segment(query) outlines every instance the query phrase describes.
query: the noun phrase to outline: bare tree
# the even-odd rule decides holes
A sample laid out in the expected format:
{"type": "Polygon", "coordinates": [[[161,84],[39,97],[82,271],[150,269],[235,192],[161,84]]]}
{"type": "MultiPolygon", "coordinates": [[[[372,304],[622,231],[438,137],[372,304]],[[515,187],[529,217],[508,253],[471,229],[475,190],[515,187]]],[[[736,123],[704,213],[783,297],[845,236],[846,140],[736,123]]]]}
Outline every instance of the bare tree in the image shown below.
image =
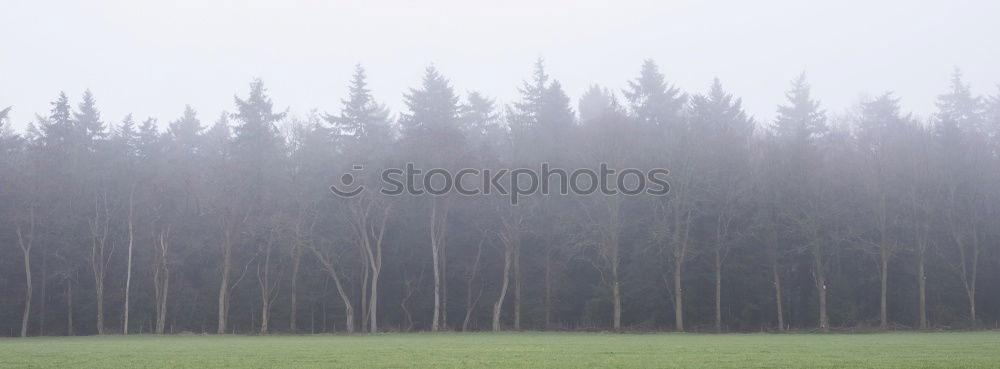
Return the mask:
{"type": "Polygon", "coordinates": [[[92,245],[89,259],[95,283],[96,311],[96,322],[98,335],[104,335],[104,285],[108,268],[114,249],[113,244],[109,246],[110,230],[109,230],[111,222],[110,215],[109,201],[107,192],[103,192],[95,201],[95,214],[89,219],[92,245]]]}
{"type": "Polygon", "coordinates": [[[329,256],[318,248],[313,242],[309,244],[310,249],[327,273],[334,281],[337,291],[343,302],[345,307],[345,325],[347,333],[353,333],[355,329],[354,322],[354,309],[350,299],[343,285],[335,263],[335,259],[329,256]]]}
{"type": "Polygon", "coordinates": [[[129,317],[129,301],[132,273],[132,266],[134,239],[134,203],[135,187],[133,187],[129,194],[128,205],[128,217],[127,222],[128,226],[127,255],[126,275],[124,297],[124,304],[123,308],[124,312],[123,319],[123,335],[128,335],[129,317]]]}
{"type": "Polygon", "coordinates": [[[31,252],[34,245],[36,221],[34,203],[29,206],[28,215],[27,232],[24,232],[20,224],[16,225],[16,230],[18,245],[22,251],[25,277],[25,295],[24,306],[21,323],[20,337],[27,337],[27,330],[30,317],[33,288],[31,270],[31,252]]]}

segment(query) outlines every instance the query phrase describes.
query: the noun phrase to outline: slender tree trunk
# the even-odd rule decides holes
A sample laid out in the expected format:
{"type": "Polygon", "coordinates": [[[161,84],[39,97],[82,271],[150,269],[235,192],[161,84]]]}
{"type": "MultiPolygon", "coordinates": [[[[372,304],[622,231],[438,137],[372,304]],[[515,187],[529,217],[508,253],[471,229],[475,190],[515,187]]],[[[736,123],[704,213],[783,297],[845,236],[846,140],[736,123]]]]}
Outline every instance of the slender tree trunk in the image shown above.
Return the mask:
{"type": "MultiPolygon", "coordinates": [[[[222,267],[218,298],[218,321],[217,334],[225,334],[227,327],[228,308],[229,286],[229,280],[231,268],[231,258],[232,248],[230,244],[231,241],[228,235],[224,234],[223,249],[222,267]]],[[[224,231],[225,234],[230,232],[224,231]]]]}
{"type": "Polygon", "coordinates": [[[90,263],[92,268],[95,284],[96,312],[96,325],[98,335],[104,335],[104,284],[108,259],[107,243],[109,234],[110,218],[106,194],[105,194],[102,208],[100,198],[95,204],[95,215],[91,222],[92,244],[90,259],[90,263]]]}
{"type": "Polygon", "coordinates": [[[469,331],[470,323],[473,312],[482,294],[482,289],[481,287],[475,297],[473,297],[473,285],[477,275],[481,258],[483,245],[485,239],[485,235],[479,242],[477,248],[477,252],[473,261],[471,270],[468,275],[466,282],[466,309],[461,331],[465,332],[469,331]]]}
{"type": "Polygon", "coordinates": [[[230,266],[230,251],[226,250],[223,257],[222,273],[219,290],[218,301],[218,321],[217,334],[226,334],[227,320],[228,290],[230,266]]]}
{"type": "Polygon", "coordinates": [[[434,285],[434,307],[432,321],[432,326],[431,330],[435,332],[439,330],[440,300],[440,274],[439,247],[437,237],[437,223],[436,219],[437,211],[437,203],[436,198],[432,200],[431,221],[431,239],[434,285]]]}
{"type": "Polygon", "coordinates": [[[370,280],[370,261],[367,256],[363,245],[362,244],[361,254],[362,258],[361,261],[362,276],[361,281],[360,298],[361,332],[369,332],[369,311],[368,298],[369,288],[368,284],[370,280]]]}
{"type": "Polygon", "coordinates": [[[297,312],[298,308],[297,299],[297,282],[301,258],[301,254],[300,245],[294,245],[292,251],[292,266],[290,300],[290,318],[289,329],[292,333],[297,331],[297,312]]]}
{"type": "Polygon", "coordinates": [[[99,283],[96,289],[96,293],[97,323],[97,335],[104,335],[104,317],[103,300],[104,292],[103,283],[97,282],[99,283]]]}
{"type": "Polygon", "coordinates": [[[772,267],[773,283],[774,287],[778,329],[782,333],[785,329],[783,316],[782,293],[780,273],[777,258],[775,257],[772,261],[772,267]]]}
{"type": "Polygon", "coordinates": [[[412,331],[414,324],[411,312],[408,307],[408,303],[415,293],[417,283],[413,280],[409,278],[404,267],[404,284],[406,293],[400,302],[400,308],[404,315],[404,319],[406,326],[405,331],[407,332],[412,331]]]}
{"type": "Polygon", "coordinates": [[[505,240],[504,264],[500,292],[498,298],[493,307],[492,322],[492,329],[495,333],[501,331],[501,319],[502,309],[507,291],[509,286],[510,273],[513,255],[512,245],[507,245],[507,240],[505,240]]]}
{"type": "MultiPolygon", "coordinates": [[[[440,250],[441,276],[441,309],[440,328],[445,331],[449,330],[448,325],[448,295],[447,293],[448,289],[447,254],[446,250],[447,244],[443,241],[439,249],[440,250]]],[[[441,239],[445,238],[442,234],[441,239]]]]}
{"type": "Polygon", "coordinates": [[[721,300],[722,278],[721,268],[722,264],[721,255],[721,250],[717,247],[715,250],[714,268],[715,276],[715,315],[714,328],[716,332],[722,332],[721,313],[721,300]]]}
{"type": "Polygon", "coordinates": [[[552,251],[551,240],[547,240],[545,248],[544,284],[544,329],[551,329],[552,325],[551,312],[552,314],[552,295],[551,291],[552,283],[552,251]]]}
{"type": "Polygon", "coordinates": [[[66,281],[66,290],[67,312],[67,336],[74,336],[73,305],[72,280],[70,276],[67,276],[66,281]]]}
{"type": "Polygon", "coordinates": [[[42,258],[40,291],[39,322],[39,328],[38,333],[40,336],[44,336],[46,331],[47,299],[48,299],[47,292],[47,276],[48,278],[47,257],[43,251],[42,258]]]}
{"type": "Polygon", "coordinates": [[[349,298],[344,289],[338,277],[333,273],[333,277],[335,285],[342,300],[345,306],[345,324],[347,333],[354,333],[354,310],[349,298]]]}
{"type": "Polygon", "coordinates": [[[267,241],[264,252],[264,260],[262,265],[258,263],[258,279],[260,291],[261,303],[261,323],[259,331],[260,334],[267,334],[269,330],[269,323],[272,292],[273,289],[270,274],[271,241],[267,241]]]}
{"type": "Polygon", "coordinates": [[[438,204],[439,198],[435,196],[432,201],[431,214],[431,236],[432,256],[434,280],[434,307],[431,330],[436,331],[447,328],[443,318],[442,308],[444,303],[443,299],[444,297],[443,285],[444,275],[444,259],[443,255],[447,223],[448,206],[447,203],[440,205],[438,204]]]}
{"type": "Polygon", "coordinates": [[[677,331],[682,332],[686,329],[684,328],[683,309],[683,304],[682,273],[683,257],[675,258],[674,265],[673,278],[675,326],[677,331]]]}
{"type": "Polygon", "coordinates": [[[389,214],[389,208],[384,206],[382,216],[377,226],[377,230],[368,228],[361,230],[368,233],[369,229],[373,234],[365,233],[366,246],[368,246],[369,258],[371,260],[372,276],[372,282],[370,286],[369,312],[370,316],[370,330],[373,334],[378,332],[378,306],[379,284],[383,261],[382,244],[384,238],[386,225],[389,214]],[[372,250],[371,243],[374,242],[374,250],[372,250]]]}
{"type": "Polygon", "coordinates": [[[889,258],[887,249],[883,248],[880,254],[880,288],[881,286],[880,295],[880,329],[884,330],[888,329],[887,316],[887,300],[888,260],[889,258]]]}
{"type": "Polygon", "coordinates": [[[926,309],[926,284],[924,252],[922,249],[918,251],[917,270],[918,293],[919,297],[918,302],[919,320],[918,325],[919,329],[923,330],[928,329],[926,309]]]}
{"type": "Polygon", "coordinates": [[[32,280],[30,260],[33,239],[33,235],[29,235],[26,240],[19,225],[17,229],[18,242],[23,254],[23,262],[25,277],[25,295],[24,306],[21,323],[20,337],[27,337],[27,332],[30,315],[33,289],[32,280]]]}
{"type": "Polygon", "coordinates": [[[521,331],[521,313],[522,277],[520,265],[520,243],[515,244],[513,259],[514,283],[514,331],[521,331]]]}
{"type": "Polygon", "coordinates": [[[317,249],[314,246],[310,245],[312,251],[327,272],[330,277],[334,280],[337,291],[345,306],[345,320],[347,333],[354,333],[354,324],[355,320],[354,313],[354,309],[349,297],[345,290],[343,285],[340,280],[339,276],[332,262],[317,249]]]}
{"type": "Polygon", "coordinates": [[[827,312],[827,303],[826,282],[821,251],[817,245],[813,245],[813,255],[814,259],[813,272],[818,295],[819,305],[819,329],[824,332],[829,331],[829,322],[827,312]]]}
{"type": "Polygon", "coordinates": [[[155,310],[155,334],[164,334],[165,330],[165,326],[169,285],[170,278],[169,267],[167,263],[167,253],[169,245],[168,240],[170,227],[166,226],[160,230],[156,244],[157,248],[154,252],[154,274],[155,310]]]}
{"type": "Polygon", "coordinates": [[[612,289],[613,309],[612,330],[617,331],[621,331],[621,311],[622,313],[621,299],[620,284],[617,267],[616,265],[612,267],[612,289]]]}
{"type": "Polygon", "coordinates": [[[123,331],[123,335],[127,335],[129,326],[129,303],[130,289],[132,270],[132,264],[134,240],[134,194],[135,190],[134,189],[130,192],[129,199],[128,228],[128,238],[127,261],[126,276],[124,296],[124,302],[123,331]]]}

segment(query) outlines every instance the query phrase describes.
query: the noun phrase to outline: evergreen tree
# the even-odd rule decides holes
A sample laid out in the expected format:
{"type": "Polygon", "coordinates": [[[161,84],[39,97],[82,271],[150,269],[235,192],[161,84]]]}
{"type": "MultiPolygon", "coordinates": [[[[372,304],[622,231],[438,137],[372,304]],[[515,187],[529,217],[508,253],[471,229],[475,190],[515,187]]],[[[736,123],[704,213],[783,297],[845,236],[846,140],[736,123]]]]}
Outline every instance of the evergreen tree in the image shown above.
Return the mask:
{"type": "Polygon", "coordinates": [[[829,130],[827,124],[825,112],[819,108],[821,103],[812,99],[810,93],[810,87],[806,80],[806,75],[802,72],[792,83],[792,88],[785,94],[789,104],[779,106],[777,118],[775,119],[774,130],[778,137],[796,142],[805,143],[823,135],[829,130]]]}
{"type": "Polygon", "coordinates": [[[404,96],[405,103],[410,111],[401,118],[405,135],[412,137],[422,137],[445,141],[459,132],[458,105],[458,98],[455,94],[448,80],[439,73],[435,67],[431,66],[426,68],[421,87],[420,89],[410,89],[409,93],[404,96]]]}
{"type": "Polygon", "coordinates": [[[367,85],[365,69],[359,63],[355,69],[349,90],[349,98],[341,100],[342,106],[339,116],[325,114],[324,118],[335,128],[336,133],[353,137],[359,139],[365,139],[371,137],[378,137],[384,139],[390,137],[389,112],[385,106],[375,101],[367,85]]]}
{"type": "Polygon", "coordinates": [[[612,92],[606,88],[603,88],[595,84],[590,86],[586,92],[581,96],[578,109],[581,123],[585,124],[592,120],[600,118],[609,113],[620,109],[617,100],[612,92]]]}
{"type": "Polygon", "coordinates": [[[204,129],[200,121],[197,117],[196,111],[189,105],[185,105],[184,113],[180,118],[170,123],[167,129],[167,134],[172,142],[179,147],[185,150],[192,151],[199,145],[198,139],[204,129]]]}
{"type": "Polygon", "coordinates": [[[100,113],[96,106],[96,101],[90,90],[86,90],[83,95],[83,99],[78,107],[79,111],[73,114],[76,126],[88,140],[98,140],[104,138],[107,132],[104,124],[101,120],[100,113]]]}
{"type": "Polygon", "coordinates": [[[653,126],[673,128],[680,123],[680,115],[688,97],[676,87],[667,83],[654,61],[647,59],[642,65],[639,77],[629,83],[629,87],[622,91],[632,111],[633,116],[640,122],[653,126]]]}

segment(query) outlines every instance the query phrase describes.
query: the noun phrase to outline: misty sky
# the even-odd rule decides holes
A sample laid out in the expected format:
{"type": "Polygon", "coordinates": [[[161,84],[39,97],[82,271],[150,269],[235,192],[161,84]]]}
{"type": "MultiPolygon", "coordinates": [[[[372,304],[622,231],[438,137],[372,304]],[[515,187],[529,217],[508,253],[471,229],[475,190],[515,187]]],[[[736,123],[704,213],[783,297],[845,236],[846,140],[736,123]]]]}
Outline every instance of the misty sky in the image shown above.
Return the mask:
{"type": "Polygon", "coordinates": [[[688,92],[705,91],[713,77],[719,77],[726,88],[744,99],[745,108],[758,118],[770,119],[792,77],[804,70],[827,111],[838,113],[865,96],[893,89],[905,108],[923,116],[933,111],[935,97],[944,91],[953,67],[960,67],[976,93],[997,94],[1000,77],[1000,1],[732,1],[646,1],[421,1],[339,1],[80,1],[4,1],[0,16],[0,108],[11,104],[14,127],[23,128],[37,113],[45,115],[60,90],[65,90],[75,105],[86,87],[94,92],[105,121],[118,123],[126,113],[160,118],[161,125],[180,117],[184,104],[192,104],[205,124],[214,121],[222,109],[232,110],[234,94],[245,95],[251,78],[261,76],[278,106],[300,116],[312,109],[337,112],[355,63],[367,67],[373,93],[396,113],[402,108],[402,93],[419,83],[424,67],[433,62],[461,93],[477,90],[506,102],[515,99],[520,82],[530,76],[533,60],[544,56],[551,75],[560,81],[575,103],[588,84],[597,83],[619,91],[638,71],[643,58],[655,59],[669,80],[688,92]]]}

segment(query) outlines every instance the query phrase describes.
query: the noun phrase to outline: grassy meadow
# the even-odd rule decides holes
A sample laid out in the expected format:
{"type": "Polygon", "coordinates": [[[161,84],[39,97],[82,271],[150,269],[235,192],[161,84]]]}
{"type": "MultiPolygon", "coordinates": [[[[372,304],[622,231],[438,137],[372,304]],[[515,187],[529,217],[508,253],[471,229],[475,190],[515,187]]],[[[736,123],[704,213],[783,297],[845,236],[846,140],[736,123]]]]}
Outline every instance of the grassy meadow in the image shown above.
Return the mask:
{"type": "Polygon", "coordinates": [[[423,333],[366,335],[222,336],[209,335],[68,337],[0,338],[0,368],[268,368],[285,367],[308,368],[737,368],[1000,368],[1000,331],[975,332],[840,334],[677,334],[673,333],[629,334],[592,333],[423,333]]]}

